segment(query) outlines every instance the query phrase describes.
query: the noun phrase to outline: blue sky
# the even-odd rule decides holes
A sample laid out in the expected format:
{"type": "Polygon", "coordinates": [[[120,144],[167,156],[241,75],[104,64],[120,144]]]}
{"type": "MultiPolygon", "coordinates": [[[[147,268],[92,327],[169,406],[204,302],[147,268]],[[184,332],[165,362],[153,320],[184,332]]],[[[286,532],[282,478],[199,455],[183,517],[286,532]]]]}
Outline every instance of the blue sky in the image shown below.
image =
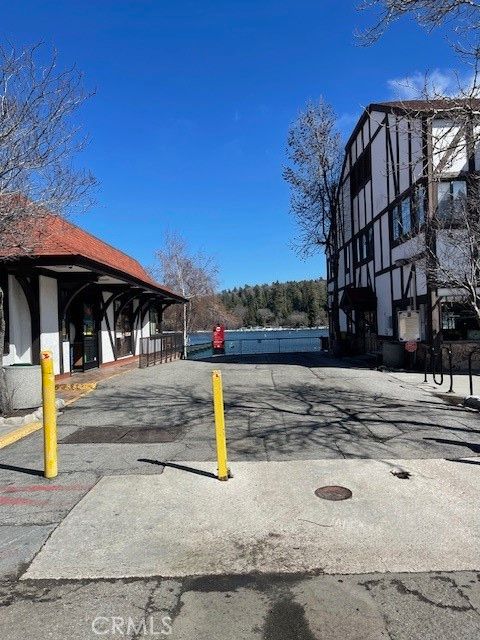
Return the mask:
{"type": "Polygon", "coordinates": [[[357,0],[206,0],[198,1],[130,0],[21,0],[3,3],[0,36],[19,45],[41,41],[58,48],[61,65],[76,64],[85,74],[87,88],[96,88],[96,94],[82,110],[81,120],[92,141],[80,161],[94,172],[100,183],[95,207],[78,220],[79,224],[150,266],[155,249],[161,245],[164,230],[176,230],[187,238],[192,248],[215,256],[221,270],[221,287],[321,276],[325,273],[324,257],[320,254],[304,262],[298,258],[291,246],[296,230],[289,212],[289,193],[281,178],[287,129],[304,102],[322,95],[336,108],[343,131],[348,134],[364,106],[371,102],[395,98],[395,80],[407,77],[417,78],[427,69],[448,85],[456,63],[443,33],[428,35],[409,20],[399,21],[377,45],[367,48],[358,47],[352,32],[373,17],[356,12],[357,0]]]}

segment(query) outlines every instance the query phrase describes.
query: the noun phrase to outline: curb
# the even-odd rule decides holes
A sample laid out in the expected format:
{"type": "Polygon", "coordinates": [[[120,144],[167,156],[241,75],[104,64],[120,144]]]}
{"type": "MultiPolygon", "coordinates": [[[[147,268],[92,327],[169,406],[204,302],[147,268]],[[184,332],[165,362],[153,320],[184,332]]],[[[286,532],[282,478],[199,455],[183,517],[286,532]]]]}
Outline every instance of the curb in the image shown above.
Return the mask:
{"type": "Polygon", "coordinates": [[[42,428],[42,422],[33,422],[0,436],[0,449],[12,444],[17,441],[42,428]]]}
{"type": "Polygon", "coordinates": [[[94,390],[97,386],[97,382],[92,382],[88,383],[68,383],[64,384],[60,383],[56,384],[55,387],[56,391],[73,391],[86,392],[94,390]]]}

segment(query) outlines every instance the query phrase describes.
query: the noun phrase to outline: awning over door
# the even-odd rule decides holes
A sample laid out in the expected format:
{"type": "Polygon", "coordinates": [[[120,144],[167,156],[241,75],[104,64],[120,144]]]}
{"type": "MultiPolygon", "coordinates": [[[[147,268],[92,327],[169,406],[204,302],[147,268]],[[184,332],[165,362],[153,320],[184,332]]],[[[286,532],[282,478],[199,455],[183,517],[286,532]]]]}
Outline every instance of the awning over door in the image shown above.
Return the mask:
{"type": "Polygon", "coordinates": [[[377,307],[377,298],[375,293],[370,286],[366,287],[359,287],[347,286],[344,290],[340,303],[340,308],[346,311],[356,310],[361,311],[376,311],[377,307]]]}

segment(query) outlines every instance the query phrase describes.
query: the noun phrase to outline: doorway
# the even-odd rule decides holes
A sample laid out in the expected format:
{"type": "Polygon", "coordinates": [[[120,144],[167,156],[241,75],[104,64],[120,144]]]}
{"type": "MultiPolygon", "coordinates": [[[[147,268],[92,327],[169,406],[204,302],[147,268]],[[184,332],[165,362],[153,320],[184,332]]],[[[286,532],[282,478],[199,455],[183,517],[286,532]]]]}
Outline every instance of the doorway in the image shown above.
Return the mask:
{"type": "Polygon", "coordinates": [[[117,358],[120,358],[133,355],[133,301],[123,305],[121,305],[120,299],[115,302],[116,309],[115,310],[116,321],[115,326],[115,342],[117,358]]]}
{"type": "Polygon", "coordinates": [[[69,332],[71,371],[85,371],[99,366],[98,341],[98,307],[97,300],[92,296],[84,296],[73,302],[70,309],[68,326],[69,332]]]}
{"type": "Polygon", "coordinates": [[[375,311],[356,311],[357,327],[357,336],[358,348],[360,353],[369,353],[376,350],[377,330],[376,326],[377,322],[376,313],[375,311]]]}

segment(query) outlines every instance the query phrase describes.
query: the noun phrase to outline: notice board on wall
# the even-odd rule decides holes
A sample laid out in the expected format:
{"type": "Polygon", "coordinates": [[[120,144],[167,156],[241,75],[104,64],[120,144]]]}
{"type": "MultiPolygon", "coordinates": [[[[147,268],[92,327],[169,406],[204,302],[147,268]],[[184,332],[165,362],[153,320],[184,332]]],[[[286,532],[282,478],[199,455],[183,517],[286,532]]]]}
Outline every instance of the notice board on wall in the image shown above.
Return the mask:
{"type": "Polygon", "coordinates": [[[417,311],[398,311],[398,327],[399,341],[401,342],[420,341],[420,313],[417,311]]]}

